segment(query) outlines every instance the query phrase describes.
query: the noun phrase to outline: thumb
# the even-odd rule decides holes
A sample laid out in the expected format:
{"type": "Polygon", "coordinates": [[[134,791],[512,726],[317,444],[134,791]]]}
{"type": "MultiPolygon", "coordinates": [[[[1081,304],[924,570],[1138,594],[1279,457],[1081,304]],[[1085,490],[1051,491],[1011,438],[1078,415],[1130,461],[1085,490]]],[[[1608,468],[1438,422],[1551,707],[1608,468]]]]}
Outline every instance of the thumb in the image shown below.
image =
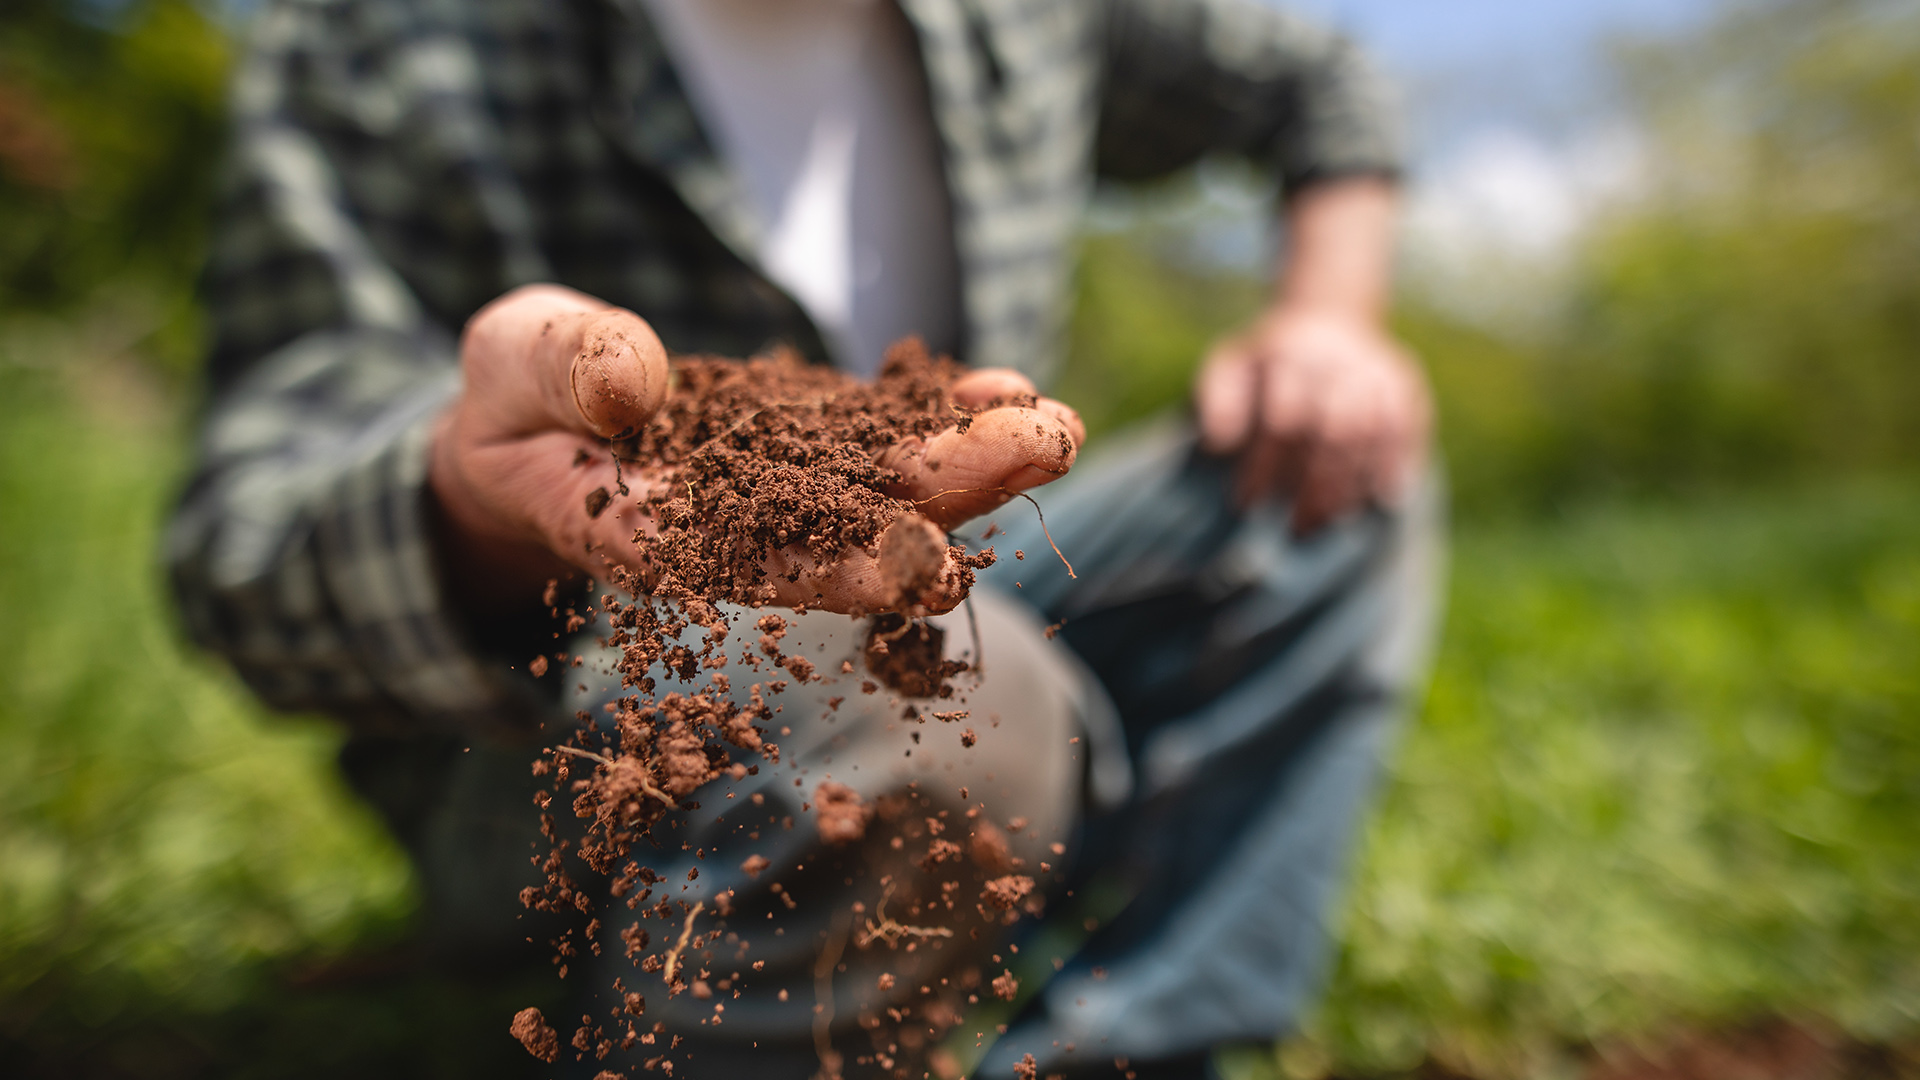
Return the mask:
{"type": "Polygon", "coordinates": [[[666,351],[647,323],[631,312],[557,286],[527,286],[508,293],[473,316],[462,339],[462,358],[467,394],[498,436],[513,437],[557,429],[606,438],[623,438],[636,432],[664,403],[670,387],[666,351]]]}

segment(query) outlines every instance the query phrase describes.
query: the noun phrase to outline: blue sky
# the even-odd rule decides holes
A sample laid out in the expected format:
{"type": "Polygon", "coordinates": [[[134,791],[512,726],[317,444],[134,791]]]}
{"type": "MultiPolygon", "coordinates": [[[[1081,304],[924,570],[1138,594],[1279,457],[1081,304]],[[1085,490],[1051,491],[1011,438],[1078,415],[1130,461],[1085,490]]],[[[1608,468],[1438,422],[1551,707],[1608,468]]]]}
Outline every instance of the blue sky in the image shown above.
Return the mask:
{"type": "Polygon", "coordinates": [[[1659,32],[1684,26],[1712,7],[1712,0],[1285,0],[1295,8],[1329,20],[1361,36],[1392,61],[1411,66],[1468,63],[1484,57],[1535,51],[1564,54],[1582,47],[1607,33],[1620,31],[1659,32]]]}
{"type": "Polygon", "coordinates": [[[1432,155],[1476,129],[1498,124],[1537,129],[1551,128],[1592,116],[1605,108],[1604,44],[1612,36],[1660,36],[1697,24],[1727,0],[1274,0],[1338,25],[1365,43],[1408,87],[1421,152],[1432,155]]]}

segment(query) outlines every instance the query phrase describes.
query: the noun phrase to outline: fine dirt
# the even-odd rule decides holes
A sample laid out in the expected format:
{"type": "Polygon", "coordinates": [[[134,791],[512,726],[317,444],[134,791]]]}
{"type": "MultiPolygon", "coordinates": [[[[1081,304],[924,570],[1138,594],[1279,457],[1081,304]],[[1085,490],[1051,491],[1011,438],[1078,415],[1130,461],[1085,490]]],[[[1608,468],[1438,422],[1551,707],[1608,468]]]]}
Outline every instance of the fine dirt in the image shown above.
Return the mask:
{"type": "MultiPolygon", "coordinates": [[[[760,609],[777,599],[804,611],[792,587],[850,553],[874,557],[891,601],[867,623],[863,693],[891,692],[912,720],[951,723],[969,717],[966,709],[930,705],[955,696],[953,680],[968,664],[944,659],[942,634],[916,614],[953,606],[994,555],[947,545],[901,493],[902,476],[885,465],[894,449],[971,423],[975,412],[954,404],[946,390],[963,369],[909,341],[893,348],[878,380],[865,384],[785,355],[745,361],[687,357],[674,362],[672,396],[647,427],[612,448],[624,464],[619,491],[594,491],[580,512],[596,517],[617,506],[635,508],[644,524],[633,537],[643,571],[616,570],[599,603],[566,607],[551,584],[545,601],[571,632],[600,615],[625,694],[609,707],[612,728],[583,712],[580,727],[532,766],[551,786],[536,799],[550,850],[538,861],[545,883],[522,890],[521,901],[535,910],[574,912],[589,922],[553,941],[560,976],[583,949],[599,955],[601,922],[629,912],[619,940],[641,974],[659,979],[668,995],[713,1002],[713,1025],[752,976],[705,970],[731,909],[731,893],[688,903],[644,862],[655,828],[717,777],[742,778],[781,761],[773,729],[807,719],[788,713],[773,723],[781,691],[822,677],[809,657],[782,651],[790,622],[779,613],[749,614],[758,640],[737,658],[724,652],[733,627],[723,602],[760,609]],[[726,668],[767,672],[738,702],[726,668]],[[556,801],[577,823],[564,826],[556,801]]],[[[1041,910],[1033,878],[1019,873],[1005,834],[969,809],[962,832],[942,837],[947,813],[914,792],[866,803],[848,787],[823,780],[810,791],[814,826],[824,847],[880,851],[889,870],[876,881],[877,906],[850,901],[840,948],[938,949],[957,932],[972,937],[1041,910]]],[[[873,1043],[853,1064],[896,1078],[922,1074],[939,1038],[983,992],[1007,996],[1011,974],[991,980],[965,966],[911,999],[904,985],[892,1006],[852,1018],[873,1043]]],[[[642,1046],[643,1069],[672,1073],[679,1034],[638,1025],[645,998],[615,981],[620,1007],[602,1021],[586,1015],[568,1042],[579,1060],[642,1046]]],[[[561,1037],[531,1008],[515,1016],[511,1031],[535,1057],[555,1061],[561,1037]]],[[[823,1077],[840,1076],[844,1062],[817,1028],[823,1077]]],[[[753,854],[739,868],[755,880],[772,864],[753,854]]],[[[790,910],[795,903],[777,880],[768,887],[790,910]]]]}
{"type": "MultiPolygon", "coordinates": [[[[910,607],[939,582],[947,552],[928,529],[890,529],[915,514],[915,505],[899,495],[901,476],[884,464],[890,450],[969,422],[972,413],[949,400],[946,389],[964,370],[910,340],[891,348],[879,379],[867,384],[785,353],[744,362],[691,357],[674,362],[674,395],[641,433],[617,447],[620,458],[647,464],[655,479],[639,501],[655,531],[635,538],[649,571],[646,591],[657,597],[756,604],[775,600],[775,576],[797,584],[809,565],[826,564],[855,549],[871,550],[885,541],[882,561],[899,608],[910,607]]],[[[971,568],[962,567],[959,594],[971,585],[971,568]]],[[[586,512],[605,505],[595,493],[586,512]]]]}

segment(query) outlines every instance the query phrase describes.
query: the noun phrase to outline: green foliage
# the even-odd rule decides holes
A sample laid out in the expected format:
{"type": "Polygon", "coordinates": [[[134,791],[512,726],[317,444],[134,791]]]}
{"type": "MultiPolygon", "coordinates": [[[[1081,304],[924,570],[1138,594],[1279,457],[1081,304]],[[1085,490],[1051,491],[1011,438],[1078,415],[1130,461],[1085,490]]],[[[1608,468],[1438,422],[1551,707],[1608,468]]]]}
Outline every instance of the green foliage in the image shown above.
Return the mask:
{"type": "Polygon", "coordinates": [[[266,720],[246,689],[179,638],[157,562],[158,528],[183,463],[173,407],[138,370],[70,359],[58,368],[21,367],[19,359],[85,352],[71,334],[27,334],[16,322],[0,345],[0,612],[0,860],[0,1036],[20,1022],[104,1021],[123,1003],[163,998],[188,1011],[230,1007],[254,992],[261,962],[330,954],[392,933],[410,909],[405,860],[365,809],[349,796],[331,763],[338,732],[313,720],[266,720]]]}
{"type": "Polygon", "coordinates": [[[1349,1072],[1394,1072],[1429,1055],[1476,1076],[1569,1073],[1566,1055],[1586,1042],[1652,1036],[1686,1022],[1722,1023],[1771,1012],[1823,1014],[1864,1039],[1914,1038],[1920,1026],[1920,748],[1920,548],[1920,485],[1886,484],[1755,498],[1718,497],[1680,510],[1595,506],[1569,519],[1464,529],[1458,539],[1449,626],[1424,719],[1407,734],[1350,899],[1342,958],[1312,1048],[1349,1072]]]}
{"type": "MultiPolygon", "coordinates": [[[[1642,47],[1621,60],[1633,118],[1646,134],[1655,174],[1651,192],[1605,219],[1577,251],[1565,304],[1528,328],[1472,324],[1413,295],[1401,306],[1397,330],[1427,361],[1439,400],[1442,435],[1460,506],[1470,513],[1536,511],[1608,494],[1682,495],[1710,488],[1914,468],[1920,457],[1920,234],[1920,155],[1914,154],[1914,117],[1920,116],[1920,7],[1872,0],[1785,0],[1735,11],[1697,37],[1642,47]]],[[[1183,400],[1189,375],[1207,340],[1250,316],[1260,294],[1256,282],[1184,266],[1154,228],[1094,237],[1083,249],[1073,345],[1060,391],[1100,428],[1183,400]]]]}
{"type": "Polygon", "coordinates": [[[1871,0],[1792,0],[1739,11],[1693,39],[1642,47],[1621,61],[1656,170],[1654,192],[1609,219],[1580,251],[1567,311],[1543,333],[1526,337],[1451,327],[1435,312],[1408,318],[1408,335],[1433,361],[1447,439],[1467,507],[1540,507],[1588,492],[1684,493],[1709,486],[1911,468],[1920,456],[1920,226],[1920,159],[1913,154],[1913,117],[1920,114],[1920,9],[1871,0]]]}
{"type": "Polygon", "coordinates": [[[1580,437],[1604,466],[1645,486],[1825,472],[1920,462],[1920,427],[1910,420],[1920,401],[1920,176],[1913,149],[1913,118],[1920,113],[1920,9],[1872,0],[1795,0],[1730,17],[1698,40],[1640,50],[1624,62],[1657,156],[1669,168],[1648,205],[1623,217],[1595,238],[1563,337],[1570,365],[1608,373],[1584,394],[1580,437]]]}
{"type": "Polygon", "coordinates": [[[127,325],[148,346],[143,351],[176,379],[192,370],[198,351],[198,316],[191,301],[193,281],[203,256],[206,206],[214,179],[221,135],[228,48],[223,31],[193,0],[135,0],[104,21],[80,0],[10,0],[0,7],[0,311],[77,312],[104,301],[138,316],[127,325]]]}
{"type": "Polygon", "coordinates": [[[1093,436],[1104,434],[1184,400],[1199,360],[1214,337],[1247,320],[1258,308],[1264,289],[1258,281],[1233,273],[1202,270],[1170,253],[1171,238],[1138,233],[1095,234],[1083,240],[1077,264],[1075,301],[1066,360],[1052,393],[1079,410],[1093,436]]]}

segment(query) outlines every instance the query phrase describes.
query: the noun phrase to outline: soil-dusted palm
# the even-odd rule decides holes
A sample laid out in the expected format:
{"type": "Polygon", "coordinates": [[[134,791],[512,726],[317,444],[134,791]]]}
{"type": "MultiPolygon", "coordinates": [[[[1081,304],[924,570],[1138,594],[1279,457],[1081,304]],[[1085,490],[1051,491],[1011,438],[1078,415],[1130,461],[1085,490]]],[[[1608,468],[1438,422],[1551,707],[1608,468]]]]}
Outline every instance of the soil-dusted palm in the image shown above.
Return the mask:
{"type": "Polygon", "coordinates": [[[919,615],[949,610],[963,598],[973,576],[962,551],[947,546],[943,532],[1069,471],[1085,432],[1076,414],[1009,370],[966,370],[898,347],[880,384],[862,384],[832,371],[777,358],[746,363],[669,357],[640,317],[563,287],[529,286],[508,293],[473,316],[461,340],[464,389],[436,431],[429,474],[454,572],[482,606],[524,606],[554,577],[632,573],[638,585],[676,595],[862,613],[895,610],[919,615]]]}

